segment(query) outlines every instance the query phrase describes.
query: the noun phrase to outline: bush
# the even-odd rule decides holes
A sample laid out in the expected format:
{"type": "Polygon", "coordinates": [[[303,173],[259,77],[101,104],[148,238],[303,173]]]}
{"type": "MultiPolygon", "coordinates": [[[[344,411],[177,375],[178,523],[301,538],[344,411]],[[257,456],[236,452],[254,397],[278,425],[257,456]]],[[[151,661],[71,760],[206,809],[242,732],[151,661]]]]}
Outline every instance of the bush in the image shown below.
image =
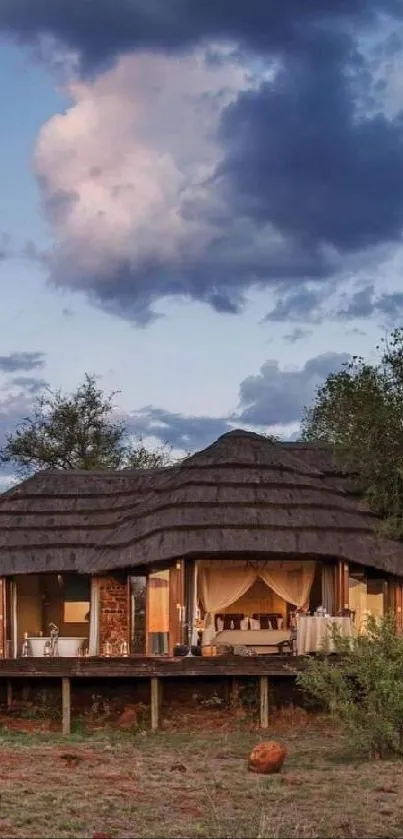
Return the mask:
{"type": "Polygon", "coordinates": [[[388,755],[403,755],[403,637],[396,632],[395,617],[388,616],[377,622],[372,618],[368,619],[366,633],[358,635],[351,642],[335,633],[334,640],[337,658],[321,657],[309,659],[306,670],[298,676],[298,684],[310,699],[320,703],[346,730],[355,746],[365,750],[370,756],[382,758],[388,755]]]}

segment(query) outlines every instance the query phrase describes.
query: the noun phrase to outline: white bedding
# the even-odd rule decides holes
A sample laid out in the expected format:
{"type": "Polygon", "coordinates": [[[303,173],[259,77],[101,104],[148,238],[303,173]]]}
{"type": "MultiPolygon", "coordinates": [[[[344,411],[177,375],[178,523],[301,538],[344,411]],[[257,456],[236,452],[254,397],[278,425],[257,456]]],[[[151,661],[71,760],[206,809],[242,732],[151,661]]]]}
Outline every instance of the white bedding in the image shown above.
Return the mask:
{"type": "Polygon", "coordinates": [[[276,649],[275,645],[281,642],[290,640],[290,630],[237,630],[224,630],[217,632],[210,643],[215,645],[220,644],[228,644],[232,646],[245,646],[256,650],[256,652],[267,653],[275,653],[276,649]]]}

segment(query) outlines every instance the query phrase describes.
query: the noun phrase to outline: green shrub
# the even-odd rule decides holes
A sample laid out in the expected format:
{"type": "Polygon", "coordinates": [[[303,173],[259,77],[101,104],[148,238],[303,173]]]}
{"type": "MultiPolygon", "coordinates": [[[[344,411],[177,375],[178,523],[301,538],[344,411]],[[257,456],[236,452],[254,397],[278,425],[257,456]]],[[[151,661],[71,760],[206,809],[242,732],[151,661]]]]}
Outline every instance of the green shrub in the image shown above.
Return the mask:
{"type": "Polygon", "coordinates": [[[349,640],[341,637],[335,631],[334,641],[337,657],[321,656],[309,659],[306,668],[298,677],[298,684],[310,699],[320,703],[347,731],[353,744],[373,757],[383,758],[387,755],[403,755],[403,637],[396,632],[394,616],[388,616],[377,622],[372,618],[368,619],[366,633],[349,640]]]}

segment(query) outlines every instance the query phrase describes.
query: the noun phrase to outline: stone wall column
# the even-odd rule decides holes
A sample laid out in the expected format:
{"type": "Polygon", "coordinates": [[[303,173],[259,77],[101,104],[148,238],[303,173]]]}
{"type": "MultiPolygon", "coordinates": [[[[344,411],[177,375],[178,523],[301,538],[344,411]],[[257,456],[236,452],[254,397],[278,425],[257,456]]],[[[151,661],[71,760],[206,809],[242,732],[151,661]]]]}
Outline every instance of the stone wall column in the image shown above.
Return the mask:
{"type": "Polygon", "coordinates": [[[6,652],[6,631],[5,633],[6,625],[6,578],[0,576],[0,658],[5,658],[6,652]]]}
{"type": "Polygon", "coordinates": [[[99,587],[99,651],[102,656],[105,643],[109,641],[112,646],[112,654],[116,655],[120,654],[119,644],[123,641],[129,642],[130,630],[130,604],[128,588],[128,577],[110,576],[100,578],[99,587]]]}

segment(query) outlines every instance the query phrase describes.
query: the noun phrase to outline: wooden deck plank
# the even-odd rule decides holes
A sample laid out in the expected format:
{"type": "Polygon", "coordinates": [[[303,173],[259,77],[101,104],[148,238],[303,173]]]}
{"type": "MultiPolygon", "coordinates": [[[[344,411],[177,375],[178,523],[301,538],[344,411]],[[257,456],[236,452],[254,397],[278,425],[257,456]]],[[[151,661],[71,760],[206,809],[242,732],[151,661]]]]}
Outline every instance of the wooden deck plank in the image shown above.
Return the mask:
{"type": "Polygon", "coordinates": [[[302,657],[263,655],[254,657],[231,656],[170,658],[146,657],[103,658],[99,657],[87,658],[61,658],[63,657],[4,659],[0,659],[0,679],[21,678],[170,678],[205,677],[270,676],[294,678],[299,670],[303,669],[305,661],[302,657]]]}

